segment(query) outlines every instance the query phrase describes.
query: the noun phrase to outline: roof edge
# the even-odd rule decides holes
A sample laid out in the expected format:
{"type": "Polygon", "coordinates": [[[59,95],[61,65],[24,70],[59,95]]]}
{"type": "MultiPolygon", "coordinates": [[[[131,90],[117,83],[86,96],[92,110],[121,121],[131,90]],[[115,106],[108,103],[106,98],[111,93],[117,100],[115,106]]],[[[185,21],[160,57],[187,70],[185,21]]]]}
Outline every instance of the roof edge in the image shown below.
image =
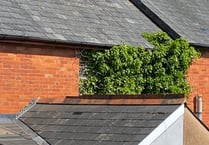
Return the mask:
{"type": "Polygon", "coordinates": [[[113,47],[115,45],[106,44],[102,44],[90,42],[71,41],[64,40],[52,39],[51,40],[37,37],[22,36],[8,35],[0,34],[0,42],[20,43],[23,43],[28,42],[34,44],[36,43],[40,45],[43,44],[51,43],[55,45],[59,45],[63,47],[69,47],[69,45],[70,45],[76,48],[89,49],[109,49],[113,47]]]}
{"type": "Polygon", "coordinates": [[[167,129],[177,120],[184,114],[184,104],[183,104],[171,114],[156,128],[143,140],[137,145],[149,145],[153,143],[153,141],[157,139],[161,134],[165,132],[166,128],[167,129]]]}
{"type": "MultiPolygon", "coordinates": [[[[182,37],[179,34],[166,23],[156,14],[143,3],[142,0],[129,0],[145,15],[155,24],[161,29],[169,35],[172,39],[176,39],[182,37]]],[[[209,44],[199,43],[197,43],[189,42],[191,46],[193,46],[199,49],[205,49],[209,48],[209,44]]]]}
{"type": "Polygon", "coordinates": [[[30,127],[21,120],[18,119],[17,122],[18,126],[23,130],[24,130],[25,133],[31,136],[31,139],[39,145],[51,145],[45,140],[44,139],[44,138],[37,133],[30,127]]]}
{"type": "Polygon", "coordinates": [[[207,49],[208,51],[209,47],[209,44],[197,43],[190,43],[190,45],[198,49],[207,49]]]}
{"type": "Polygon", "coordinates": [[[136,7],[140,11],[146,16],[155,24],[161,29],[167,33],[168,33],[168,34],[172,39],[176,39],[182,37],[179,34],[166,23],[157,15],[150,9],[140,0],[130,0],[136,7]]]}
{"type": "Polygon", "coordinates": [[[151,94],[145,94],[141,95],[93,95],[73,96],[69,96],[61,98],[41,98],[38,102],[38,104],[49,104],[53,105],[57,104],[68,105],[180,105],[184,103],[185,103],[185,98],[183,94],[161,94],[157,95],[151,94]]]}
{"type": "Polygon", "coordinates": [[[209,131],[209,128],[205,125],[203,121],[198,118],[187,105],[185,102],[185,108],[195,117],[204,128],[208,131],[209,131]]]}
{"type": "MultiPolygon", "coordinates": [[[[40,45],[49,46],[66,47],[69,48],[84,49],[95,50],[105,50],[110,49],[115,45],[103,44],[95,43],[91,43],[85,42],[87,43],[74,41],[55,40],[51,40],[33,37],[16,36],[8,35],[4,35],[0,34],[0,42],[8,43],[23,44],[23,43],[26,44],[40,45]],[[49,44],[50,43],[52,44],[49,44]]],[[[204,49],[208,50],[209,48],[209,44],[197,43],[192,43],[191,41],[190,45],[198,49],[204,49]]],[[[147,49],[154,49],[152,48],[144,48],[147,49]]]]}
{"type": "MultiPolygon", "coordinates": [[[[141,94],[137,95],[83,95],[79,96],[79,98],[88,99],[169,99],[184,98],[184,94],[141,94]]],[[[66,96],[66,98],[71,98],[74,96],[66,96]]]]}

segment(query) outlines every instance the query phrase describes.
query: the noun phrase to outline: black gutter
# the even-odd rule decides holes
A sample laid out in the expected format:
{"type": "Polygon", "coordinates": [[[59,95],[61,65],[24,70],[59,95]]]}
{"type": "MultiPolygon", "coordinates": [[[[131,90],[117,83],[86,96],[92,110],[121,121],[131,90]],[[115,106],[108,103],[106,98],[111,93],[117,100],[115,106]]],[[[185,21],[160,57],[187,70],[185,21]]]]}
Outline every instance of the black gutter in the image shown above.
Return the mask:
{"type": "Polygon", "coordinates": [[[16,41],[24,43],[26,41],[34,43],[51,43],[57,45],[69,46],[73,46],[77,48],[86,49],[109,49],[113,47],[115,45],[107,44],[103,44],[87,42],[73,41],[66,40],[50,39],[46,39],[37,37],[21,36],[8,35],[0,34],[0,42],[1,40],[16,41]]]}
{"type": "Polygon", "coordinates": [[[190,43],[191,46],[193,46],[198,49],[204,49],[208,50],[209,48],[209,44],[195,43],[190,43]]]}
{"type": "MultiPolygon", "coordinates": [[[[74,47],[82,49],[89,49],[102,50],[111,49],[114,45],[107,44],[91,43],[85,42],[73,41],[61,40],[51,39],[46,39],[35,37],[18,36],[8,35],[0,34],[0,41],[3,40],[13,41],[17,41],[21,43],[25,43],[25,41],[31,42],[34,43],[51,43],[55,45],[71,46],[74,47]]],[[[190,45],[195,47],[199,49],[207,49],[209,48],[209,44],[194,43],[190,43],[190,45]]],[[[149,49],[151,48],[146,48],[149,49]]]]}

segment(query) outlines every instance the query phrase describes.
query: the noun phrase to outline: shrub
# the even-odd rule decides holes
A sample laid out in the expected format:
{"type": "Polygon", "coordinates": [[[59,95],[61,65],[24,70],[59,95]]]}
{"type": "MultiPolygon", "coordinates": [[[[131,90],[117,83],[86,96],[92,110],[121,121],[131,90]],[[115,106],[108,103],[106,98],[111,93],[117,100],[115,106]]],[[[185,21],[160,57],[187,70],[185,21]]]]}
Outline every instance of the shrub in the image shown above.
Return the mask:
{"type": "Polygon", "coordinates": [[[133,46],[123,43],[119,46],[114,46],[111,50],[98,51],[88,50],[83,52],[82,58],[86,62],[85,74],[86,78],[80,80],[80,90],[81,94],[142,94],[177,93],[185,94],[187,95],[190,91],[190,87],[186,79],[186,72],[193,59],[199,57],[200,53],[190,46],[188,42],[184,38],[179,38],[173,41],[165,32],[159,32],[155,33],[143,33],[143,37],[154,46],[152,49],[146,49],[142,46],[133,46]]]}

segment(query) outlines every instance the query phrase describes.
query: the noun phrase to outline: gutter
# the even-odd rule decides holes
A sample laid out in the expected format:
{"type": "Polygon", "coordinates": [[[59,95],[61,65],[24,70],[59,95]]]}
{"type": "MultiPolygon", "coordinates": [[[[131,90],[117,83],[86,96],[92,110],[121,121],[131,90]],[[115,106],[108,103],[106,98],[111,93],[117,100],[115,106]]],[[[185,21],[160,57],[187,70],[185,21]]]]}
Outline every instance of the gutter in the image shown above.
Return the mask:
{"type": "MultiPolygon", "coordinates": [[[[10,43],[23,44],[43,45],[46,46],[54,46],[72,48],[81,49],[98,50],[105,50],[110,49],[115,45],[105,44],[94,43],[84,42],[75,41],[57,40],[56,39],[52,40],[35,37],[21,36],[17,36],[0,34],[0,42],[10,43]]],[[[204,50],[209,48],[209,44],[195,43],[188,43],[192,46],[198,49],[204,50]]],[[[174,39],[178,38],[181,36],[177,35],[179,36],[171,39],[174,39]]],[[[169,36],[172,36],[169,34],[168,32],[169,36]]],[[[151,48],[147,48],[145,49],[149,49],[151,48]]],[[[166,33],[166,30],[165,31],[166,33]]]]}
{"type": "MultiPolygon", "coordinates": [[[[43,45],[48,46],[53,46],[64,47],[82,49],[88,49],[93,50],[91,49],[102,50],[110,49],[115,45],[107,44],[103,44],[87,42],[73,41],[61,40],[55,39],[49,40],[51,39],[47,39],[36,37],[22,36],[18,36],[10,35],[0,34],[0,42],[10,43],[23,44],[43,45]]],[[[139,7],[140,8],[136,7],[140,10],[142,4],[143,13],[148,17],[160,28],[164,31],[167,32],[172,39],[176,39],[180,37],[182,37],[176,33],[176,32],[165,23],[155,14],[150,10],[139,0],[130,0],[132,3],[136,3],[139,7]],[[149,11],[153,13],[149,16],[145,11],[149,11]],[[155,17],[157,18],[156,21],[151,18],[155,17]],[[163,25],[164,25],[164,29],[160,26],[163,25]]],[[[195,43],[189,43],[190,45],[199,49],[205,49],[209,48],[209,44],[195,43]]],[[[151,48],[147,48],[145,49],[149,49],[151,48]]]]}
{"type": "Polygon", "coordinates": [[[28,44],[46,45],[46,43],[53,43],[51,44],[56,45],[62,47],[71,47],[81,49],[79,48],[86,49],[99,49],[103,50],[112,48],[115,45],[107,44],[102,44],[89,42],[71,41],[65,40],[51,39],[53,40],[42,38],[36,37],[22,36],[18,36],[10,35],[0,34],[0,42],[20,43],[24,43],[28,42],[28,44]]]}
{"type": "Polygon", "coordinates": [[[190,43],[190,45],[198,49],[202,49],[200,50],[204,49],[207,49],[208,51],[209,47],[209,44],[195,43],[190,43]]]}

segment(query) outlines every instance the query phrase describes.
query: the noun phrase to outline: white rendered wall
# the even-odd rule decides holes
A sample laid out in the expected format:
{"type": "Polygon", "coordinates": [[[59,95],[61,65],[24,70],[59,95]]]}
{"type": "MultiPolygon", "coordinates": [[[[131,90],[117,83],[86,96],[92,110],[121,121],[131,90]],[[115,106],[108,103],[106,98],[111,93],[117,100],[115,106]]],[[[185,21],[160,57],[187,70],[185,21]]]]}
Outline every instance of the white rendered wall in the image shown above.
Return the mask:
{"type": "Polygon", "coordinates": [[[173,124],[154,141],[149,145],[183,145],[183,114],[179,119],[174,122],[174,124],[173,124]]]}
{"type": "Polygon", "coordinates": [[[156,128],[141,142],[137,145],[183,145],[183,120],[184,108],[184,104],[183,104],[171,114],[156,128]]]}

